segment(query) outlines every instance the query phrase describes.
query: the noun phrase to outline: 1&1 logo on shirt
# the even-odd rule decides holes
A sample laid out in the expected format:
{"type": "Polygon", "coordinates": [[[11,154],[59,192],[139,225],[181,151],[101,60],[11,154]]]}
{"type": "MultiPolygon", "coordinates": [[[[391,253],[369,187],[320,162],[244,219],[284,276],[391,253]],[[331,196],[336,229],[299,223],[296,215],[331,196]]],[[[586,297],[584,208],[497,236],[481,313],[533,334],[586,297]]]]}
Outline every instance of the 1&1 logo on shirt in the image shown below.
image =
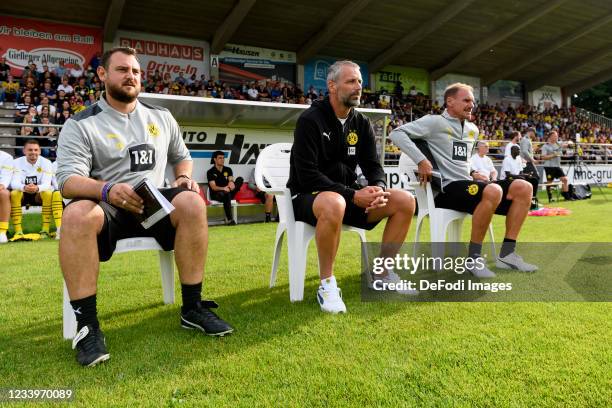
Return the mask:
{"type": "Polygon", "coordinates": [[[140,144],[129,148],[130,166],[130,172],[136,172],[154,169],[155,163],[155,151],[153,146],[149,144],[140,144]]]}
{"type": "Polygon", "coordinates": [[[455,160],[463,161],[467,161],[468,152],[468,148],[466,143],[465,142],[453,141],[452,150],[452,159],[455,160]]]}

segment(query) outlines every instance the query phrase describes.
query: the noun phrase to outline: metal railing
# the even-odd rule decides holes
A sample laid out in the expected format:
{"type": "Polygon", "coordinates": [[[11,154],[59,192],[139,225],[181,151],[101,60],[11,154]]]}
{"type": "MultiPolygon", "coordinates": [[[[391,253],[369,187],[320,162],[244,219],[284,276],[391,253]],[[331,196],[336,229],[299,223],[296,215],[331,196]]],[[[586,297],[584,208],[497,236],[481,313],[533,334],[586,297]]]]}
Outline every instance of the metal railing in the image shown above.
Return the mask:
{"type": "Polygon", "coordinates": [[[612,119],[602,115],[597,114],[581,108],[576,107],[576,113],[579,115],[584,117],[590,121],[590,122],[599,124],[608,128],[612,128],[612,119]]]}

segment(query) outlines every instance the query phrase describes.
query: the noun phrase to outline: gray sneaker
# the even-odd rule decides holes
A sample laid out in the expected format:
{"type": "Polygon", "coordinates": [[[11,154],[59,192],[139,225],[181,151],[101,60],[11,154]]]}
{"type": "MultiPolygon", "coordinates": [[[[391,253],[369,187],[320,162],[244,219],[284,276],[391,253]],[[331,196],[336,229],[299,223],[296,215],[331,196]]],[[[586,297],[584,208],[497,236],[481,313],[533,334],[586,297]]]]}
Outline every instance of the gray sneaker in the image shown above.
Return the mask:
{"type": "Polygon", "coordinates": [[[516,254],[516,252],[513,252],[504,257],[498,257],[496,261],[496,267],[504,269],[511,269],[526,272],[535,272],[538,268],[537,266],[525,262],[520,255],[516,254]]]}

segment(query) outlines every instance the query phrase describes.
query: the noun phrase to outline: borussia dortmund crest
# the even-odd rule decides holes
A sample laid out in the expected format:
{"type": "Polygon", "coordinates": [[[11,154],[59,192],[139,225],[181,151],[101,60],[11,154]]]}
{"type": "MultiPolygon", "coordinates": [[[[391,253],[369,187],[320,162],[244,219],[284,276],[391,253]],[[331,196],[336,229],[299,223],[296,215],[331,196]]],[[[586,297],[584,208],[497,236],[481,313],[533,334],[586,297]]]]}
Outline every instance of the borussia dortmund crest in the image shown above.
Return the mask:
{"type": "Polygon", "coordinates": [[[150,136],[157,137],[159,134],[159,129],[156,124],[152,123],[150,123],[147,125],[147,129],[150,136]]]}
{"type": "Polygon", "coordinates": [[[356,132],[352,131],[348,134],[347,139],[347,141],[349,145],[354,146],[358,141],[358,136],[356,132]]]}
{"type": "Polygon", "coordinates": [[[471,195],[476,195],[478,192],[479,188],[477,184],[470,184],[468,188],[468,193],[471,195]]]}

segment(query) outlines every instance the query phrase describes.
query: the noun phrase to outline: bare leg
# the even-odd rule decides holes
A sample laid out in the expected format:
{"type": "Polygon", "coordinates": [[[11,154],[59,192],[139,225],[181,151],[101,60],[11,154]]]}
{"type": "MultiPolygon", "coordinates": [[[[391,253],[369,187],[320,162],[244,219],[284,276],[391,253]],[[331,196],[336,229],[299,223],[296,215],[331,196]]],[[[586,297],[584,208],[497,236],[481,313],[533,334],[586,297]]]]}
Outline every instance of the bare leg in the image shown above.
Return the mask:
{"type": "Polygon", "coordinates": [[[487,230],[491,221],[493,215],[502,198],[503,192],[502,188],[498,185],[493,183],[486,186],[483,192],[481,201],[480,202],[475,209],[472,218],[471,242],[478,243],[482,243],[487,230]]]}
{"type": "Polygon", "coordinates": [[[208,237],[208,233],[205,203],[196,193],[184,191],[175,196],[172,202],[176,209],[170,215],[171,221],[176,230],[174,250],[181,283],[186,284],[196,284],[202,282],[207,252],[208,237]]]}
{"type": "Polygon", "coordinates": [[[560,180],[562,183],[562,192],[568,192],[569,189],[568,184],[568,179],[565,175],[564,177],[561,177],[560,180]]]}
{"type": "Polygon", "coordinates": [[[268,194],[266,193],[265,197],[265,201],[264,208],[266,213],[271,213],[273,209],[274,196],[272,194],[268,194]]]}
{"type": "Polygon", "coordinates": [[[11,207],[10,200],[10,193],[8,189],[0,190],[0,222],[8,222],[9,220],[11,207]]]}
{"type": "Polygon", "coordinates": [[[321,280],[331,277],[333,273],[333,265],[336,255],[339,243],[346,203],[344,199],[340,194],[332,192],[321,192],[317,196],[313,204],[313,212],[317,220],[315,238],[318,252],[320,272],[320,276],[321,280]]]}
{"type": "Polygon", "coordinates": [[[523,180],[516,180],[512,182],[508,191],[507,198],[513,201],[506,217],[506,233],[504,237],[516,240],[530,208],[532,196],[532,188],[531,184],[523,180]]]}
{"type": "Polygon", "coordinates": [[[83,299],[96,293],[99,268],[99,257],[97,243],[97,236],[103,227],[104,215],[102,208],[92,201],[81,200],[66,207],[63,214],[62,238],[59,245],[59,256],[60,264],[71,300],[83,299]]]}

